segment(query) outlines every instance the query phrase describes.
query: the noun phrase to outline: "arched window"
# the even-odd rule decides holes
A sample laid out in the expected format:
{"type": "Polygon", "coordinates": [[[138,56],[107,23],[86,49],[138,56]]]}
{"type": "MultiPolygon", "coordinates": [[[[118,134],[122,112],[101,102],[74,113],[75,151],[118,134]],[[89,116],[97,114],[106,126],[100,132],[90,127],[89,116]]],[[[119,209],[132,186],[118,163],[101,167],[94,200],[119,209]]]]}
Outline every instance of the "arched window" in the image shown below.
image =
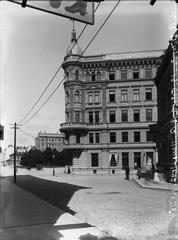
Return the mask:
{"type": "Polygon", "coordinates": [[[69,80],[69,72],[66,72],[66,80],[69,80]]]}
{"type": "Polygon", "coordinates": [[[95,71],[94,73],[93,71],[91,75],[92,81],[93,81],[97,80],[95,78],[95,71]]]}
{"type": "Polygon", "coordinates": [[[101,72],[97,72],[97,81],[100,81],[101,79],[101,72]]]}
{"type": "Polygon", "coordinates": [[[80,94],[78,90],[76,91],[75,92],[75,102],[79,102],[79,96],[80,94]]]}
{"type": "Polygon", "coordinates": [[[77,71],[79,70],[75,71],[75,80],[79,80],[79,71],[77,71]]]}
{"type": "Polygon", "coordinates": [[[66,91],[66,103],[70,102],[69,101],[69,93],[70,92],[66,91]]]}
{"type": "Polygon", "coordinates": [[[88,72],[86,72],[86,81],[90,81],[90,73],[88,72]]]}

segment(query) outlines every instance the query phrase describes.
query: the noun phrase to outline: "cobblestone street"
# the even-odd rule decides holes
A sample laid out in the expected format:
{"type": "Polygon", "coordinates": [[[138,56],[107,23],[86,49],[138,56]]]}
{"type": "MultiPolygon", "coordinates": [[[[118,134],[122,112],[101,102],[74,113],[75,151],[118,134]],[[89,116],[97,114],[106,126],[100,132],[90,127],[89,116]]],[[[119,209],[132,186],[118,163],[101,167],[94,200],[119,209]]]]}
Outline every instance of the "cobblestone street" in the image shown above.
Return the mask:
{"type": "MultiPolygon", "coordinates": [[[[126,181],[123,175],[113,175],[99,176],[95,175],[87,176],[62,175],[57,177],[41,177],[42,179],[35,178],[31,181],[25,182],[20,180],[19,185],[28,190],[29,184],[36,184],[43,179],[44,180],[51,180],[47,183],[51,185],[51,196],[49,193],[47,198],[50,203],[55,196],[59,196],[64,194],[58,189],[55,186],[51,181],[76,185],[80,186],[79,190],[74,193],[67,205],[67,208],[74,212],[76,217],[90,224],[95,226],[99,229],[119,239],[130,240],[156,239],[165,240],[178,240],[178,233],[176,223],[178,219],[170,216],[170,211],[173,207],[171,191],[159,190],[143,189],[132,180],[126,181]],[[55,187],[55,195],[52,194],[55,187]]],[[[38,192],[38,196],[44,198],[40,193],[40,189],[38,192]]],[[[56,204],[62,207],[62,202],[56,204]]],[[[35,194],[33,188],[30,191],[35,194]]],[[[174,201],[178,202],[177,197],[174,201]]]]}

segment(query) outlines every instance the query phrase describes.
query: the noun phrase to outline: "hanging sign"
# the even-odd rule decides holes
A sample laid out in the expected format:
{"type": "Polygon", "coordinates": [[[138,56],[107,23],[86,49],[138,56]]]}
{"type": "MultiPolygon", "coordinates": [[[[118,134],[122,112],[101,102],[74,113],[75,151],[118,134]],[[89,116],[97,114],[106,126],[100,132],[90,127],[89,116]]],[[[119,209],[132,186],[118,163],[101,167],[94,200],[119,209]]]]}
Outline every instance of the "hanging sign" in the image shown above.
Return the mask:
{"type": "MultiPolygon", "coordinates": [[[[94,23],[94,2],[81,1],[65,0],[42,0],[44,1],[36,0],[26,0],[25,2],[25,6],[39,10],[47,12],[53,14],[61,16],[89,24],[93,25],[94,23]]],[[[25,0],[8,0],[10,1],[18,4],[23,5],[24,1],[25,0]]]]}

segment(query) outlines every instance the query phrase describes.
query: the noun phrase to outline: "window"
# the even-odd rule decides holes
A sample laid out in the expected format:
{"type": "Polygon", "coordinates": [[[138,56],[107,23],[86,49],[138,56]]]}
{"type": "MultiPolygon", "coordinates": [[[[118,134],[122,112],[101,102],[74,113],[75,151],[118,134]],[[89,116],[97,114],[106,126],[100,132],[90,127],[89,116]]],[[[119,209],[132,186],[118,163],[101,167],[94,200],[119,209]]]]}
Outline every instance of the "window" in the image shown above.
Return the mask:
{"type": "Polygon", "coordinates": [[[115,92],[116,91],[112,90],[110,91],[109,92],[109,101],[111,102],[115,102],[115,92]]]}
{"type": "Polygon", "coordinates": [[[128,168],[129,166],[129,153],[127,152],[123,152],[122,155],[122,169],[128,168]]]}
{"type": "Polygon", "coordinates": [[[94,119],[95,121],[95,123],[99,123],[99,111],[94,111],[96,112],[89,112],[89,122],[90,124],[94,123],[94,119]]]}
{"type": "Polygon", "coordinates": [[[111,166],[117,166],[117,164],[115,154],[111,154],[110,158],[111,156],[110,165],[111,166]]]}
{"type": "Polygon", "coordinates": [[[94,143],[94,135],[95,137],[95,143],[99,143],[100,142],[100,138],[99,133],[94,133],[96,134],[92,133],[89,133],[89,143],[94,143]]]}
{"type": "Polygon", "coordinates": [[[152,109],[146,109],[146,121],[152,121],[152,109]]]}
{"type": "Polygon", "coordinates": [[[75,122],[80,122],[80,112],[79,111],[75,111],[75,122]]]}
{"type": "Polygon", "coordinates": [[[116,132],[110,132],[110,141],[111,143],[115,143],[116,141],[116,132]]]}
{"type": "Polygon", "coordinates": [[[152,100],[152,89],[150,88],[146,88],[145,91],[145,96],[146,100],[152,100]]]}
{"type": "Polygon", "coordinates": [[[138,70],[134,70],[133,73],[133,79],[139,79],[139,71],[138,70]]]}
{"type": "Polygon", "coordinates": [[[68,111],[67,113],[66,111],[66,122],[69,122],[70,120],[69,116],[70,116],[68,111]]]}
{"type": "Polygon", "coordinates": [[[146,165],[149,166],[153,166],[153,152],[146,152],[146,165]]]}
{"type": "Polygon", "coordinates": [[[134,109],[133,112],[133,116],[134,122],[139,122],[140,120],[140,110],[138,109],[134,109]]]}
{"type": "Polygon", "coordinates": [[[86,72],[86,81],[90,81],[90,73],[88,72],[86,72]]]}
{"type": "Polygon", "coordinates": [[[100,142],[99,133],[95,133],[95,142],[98,143],[100,142]]]}
{"type": "Polygon", "coordinates": [[[99,104],[99,94],[100,93],[96,92],[94,94],[94,102],[95,104],[99,104]]]}
{"type": "Polygon", "coordinates": [[[134,134],[134,142],[140,142],[140,132],[139,131],[135,131],[134,134]]]}
{"type": "Polygon", "coordinates": [[[95,123],[99,123],[99,111],[96,111],[95,114],[95,123]]]}
{"type": "Polygon", "coordinates": [[[126,80],[127,78],[127,71],[126,70],[122,70],[121,73],[121,78],[122,80],[126,80]]]}
{"type": "Polygon", "coordinates": [[[121,118],[122,122],[128,122],[128,110],[121,110],[121,118]]]}
{"type": "Polygon", "coordinates": [[[97,81],[101,81],[101,72],[97,72],[97,81]]]}
{"type": "Polygon", "coordinates": [[[128,94],[126,89],[122,90],[121,91],[121,101],[123,102],[128,101],[128,94]]]}
{"type": "Polygon", "coordinates": [[[109,114],[110,114],[109,118],[110,116],[110,122],[112,123],[116,121],[116,119],[115,110],[110,110],[109,114]]]}
{"type": "Polygon", "coordinates": [[[134,169],[142,168],[141,167],[141,153],[139,152],[134,152],[134,169]]]}
{"type": "Polygon", "coordinates": [[[122,142],[128,142],[128,132],[122,132],[122,142]]]}
{"type": "Polygon", "coordinates": [[[69,103],[69,93],[70,92],[66,91],[66,103],[69,103]]]}
{"type": "Polygon", "coordinates": [[[79,92],[78,89],[75,93],[75,102],[79,102],[79,92]]]}
{"type": "Polygon", "coordinates": [[[93,133],[89,133],[89,143],[93,143],[93,133]]]}
{"type": "Polygon", "coordinates": [[[152,78],[152,73],[151,69],[145,69],[145,78],[149,79],[152,78]]]}
{"type": "Polygon", "coordinates": [[[76,136],[76,143],[80,143],[80,135],[79,132],[76,136]]]}
{"type": "Polygon", "coordinates": [[[109,80],[115,80],[115,72],[109,72],[109,80]]]}
{"type": "Polygon", "coordinates": [[[93,123],[93,112],[89,112],[89,122],[90,124],[93,123]]]}
{"type": "Polygon", "coordinates": [[[146,134],[146,141],[152,141],[150,131],[147,131],[146,134]]]}
{"type": "Polygon", "coordinates": [[[133,100],[135,101],[139,101],[140,99],[140,94],[139,89],[133,89],[133,100]]]}
{"type": "Polygon", "coordinates": [[[75,71],[75,80],[78,80],[79,78],[79,71],[75,71]]]}
{"type": "Polygon", "coordinates": [[[98,167],[99,163],[98,165],[98,153],[91,153],[91,166],[94,167],[98,167]]]}
{"type": "Polygon", "coordinates": [[[93,104],[93,93],[89,92],[91,93],[88,93],[88,102],[89,104],[93,104]]]}
{"type": "Polygon", "coordinates": [[[69,72],[66,72],[66,79],[69,80],[69,72]]]}
{"type": "Polygon", "coordinates": [[[93,71],[91,75],[92,81],[93,81],[97,80],[95,78],[95,71],[94,73],[93,71]]]}

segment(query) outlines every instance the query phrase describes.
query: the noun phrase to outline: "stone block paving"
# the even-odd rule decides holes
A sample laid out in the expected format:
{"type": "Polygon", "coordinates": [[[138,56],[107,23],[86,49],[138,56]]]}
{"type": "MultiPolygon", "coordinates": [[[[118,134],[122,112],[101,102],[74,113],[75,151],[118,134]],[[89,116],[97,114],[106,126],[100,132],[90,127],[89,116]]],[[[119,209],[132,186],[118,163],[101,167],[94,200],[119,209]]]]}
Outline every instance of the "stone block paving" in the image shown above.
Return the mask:
{"type": "Polygon", "coordinates": [[[77,186],[79,187],[71,196],[65,207],[75,215],[79,219],[93,226],[117,239],[122,240],[178,240],[178,212],[176,206],[178,203],[177,193],[173,191],[143,188],[139,186],[136,182],[131,179],[126,181],[124,175],[71,175],[64,175],[57,176],[41,176],[40,178],[32,177],[30,181],[23,181],[23,177],[18,184],[25,189],[30,190],[33,194],[37,194],[37,192],[33,192],[33,188],[29,188],[30,184],[43,187],[43,191],[45,191],[45,185],[51,186],[51,194],[45,199],[43,194],[38,192],[38,197],[55,204],[58,207],[64,207],[60,201],[60,196],[58,201],[56,201],[56,196],[62,195],[66,188],[60,188],[58,184],[69,184],[77,186]]]}

